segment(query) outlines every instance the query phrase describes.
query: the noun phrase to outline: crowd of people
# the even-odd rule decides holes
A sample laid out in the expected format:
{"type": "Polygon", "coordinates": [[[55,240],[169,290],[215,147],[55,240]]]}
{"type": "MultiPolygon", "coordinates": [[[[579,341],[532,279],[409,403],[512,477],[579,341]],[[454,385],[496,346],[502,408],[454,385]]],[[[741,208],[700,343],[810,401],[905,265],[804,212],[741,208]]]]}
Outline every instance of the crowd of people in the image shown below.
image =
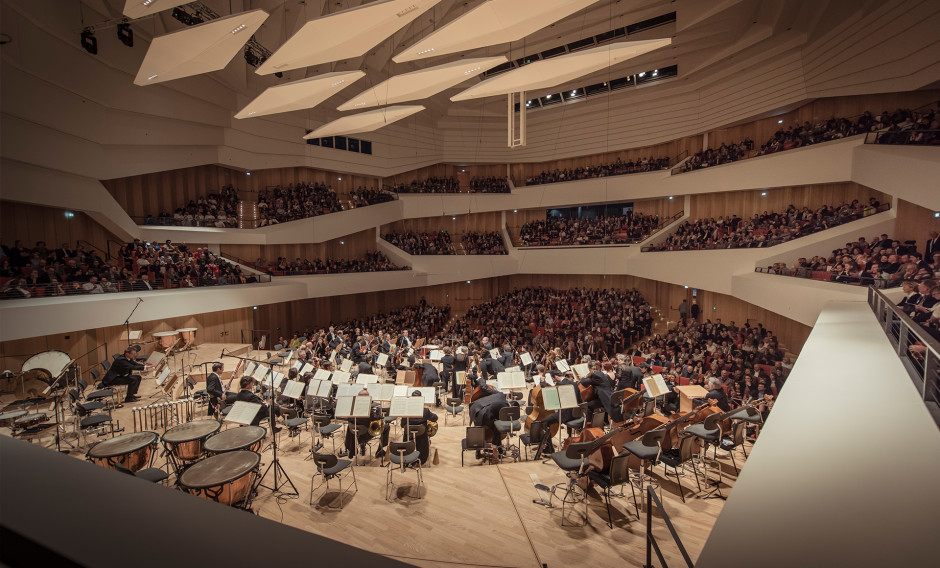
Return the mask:
{"type": "Polygon", "coordinates": [[[876,213],[887,207],[874,198],[870,198],[866,205],[858,200],[836,206],[824,205],[816,209],[791,205],[783,212],[763,212],[745,220],[737,216],[702,219],[682,222],[666,239],[649,247],[649,251],[705,250],[715,249],[770,247],[876,213]]]}
{"type": "Polygon", "coordinates": [[[1,295],[6,298],[18,298],[109,293],[127,291],[145,291],[168,288],[237,284],[257,282],[255,275],[244,273],[239,265],[230,263],[205,249],[190,249],[184,244],[174,244],[168,239],[164,244],[147,243],[137,240],[123,245],[115,258],[106,260],[96,251],[86,249],[82,244],[73,250],[66,242],[59,249],[51,250],[41,240],[31,250],[17,240],[12,247],[2,246],[3,255],[0,259],[0,279],[4,279],[1,295]]]}
{"type": "Polygon", "coordinates": [[[384,240],[412,255],[452,255],[456,253],[450,233],[445,230],[435,232],[422,232],[408,231],[401,233],[388,233],[381,235],[384,240]]]}
{"type": "Polygon", "coordinates": [[[871,285],[881,288],[895,287],[910,282],[913,289],[918,282],[936,279],[940,274],[940,245],[933,247],[929,244],[937,240],[937,232],[933,231],[923,254],[912,245],[904,244],[883,234],[870,240],[860,236],[855,242],[846,243],[845,247],[835,250],[828,256],[800,257],[791,268],[781,261],[766,268],[768,273],[817,279],[848,284],[871,285]]]}
{"type": "Polygon", "coordinates": [[[258,198],[258,210],[259,226],[265,226],[342,211],[342,207],[337,194],[332,188],[325,184],[301,182],[283,187],[278,186],[261,191],[258,198]]]}
{"type": "Polygon", "coordinates": [[[565,290],[539,287],[517,289],[470,308],[464,317],[457,319],[445,333],[465,345],[471,342],[479,344],[484,336],[490,335],[499,338],[501,343],[508,343],[536,354],[557,346],[563,346],[564,356],[573,359],[585,354],[598,356],[602,352],[611,356],[638,338],[649,334],[653,323],[649,305],[636,290],[596,289],[576,288],[565,290]]]}
{"type": "Polygon", "coordinates": [[[365,188],[361,186],[350,192],[350,196],[353,203],[354,207],[360,207],[378,204],[394,200],[395,196],[391,193],[382,189],[370,188],[365,188]]]}
{"type": "Polygon", "coordinates": [[[389,189],[396,193],[460,193],[460,187],[459,180],[452,175],[451,177],[432,177],[422,180],[416,180],[409,183],[403,183],[392,185],[389,189]]]}
{"type": "Polygon", "coordinates": [[[497,232],[482,232],[470,231],[462,235],[462,246],[466,254],[477,255],[504,255],[508,253],[505,247],[501,233],[497,232]]]}
{"type": "Polygon", "coordinates": [[[405,306],[399,309],[370,316],[339,323],[334,325],[337,329],[350,330],[380,330],[390,333],[393,337],[402,330],[412,331],[415,337],[431,337],[440,332],[450,320],[451,314],[451,309],[450,305],[438,306],[429,304],[423,299],[416,305],[405,306]]]}
{"type": "Polygon", "coordinates": [[[367,252],[363,259],[329,259],[325,260],[317,259],[312,260],[296,258],[293,262],[281,256],[274,263],[268,263],[259,258],[255,263],[255,267],[273,276],[321,274],[353,273],[406,270],[410,268],[396,265],[381,251],[367,252]]]}
{"type": "Polygon", "coordinates": [[[667,157],[655,158],[649,157],[625,162],[619,158],[614,163],[594,166],[584,166],[571,169],[567,168],[541,172],[526,179],[526,186],[595,178],[621,175],[669,169],[671,160],[667,157]]]}
{"type": "Polygon", "coordinates": [[[524,224],[520,231],[520,238],[523,246],[585,245],[600,244],[622,244],[639,242],[659,227],[659,218],[652,215],[630,213],[617,217],[575,218],[550,217],[543,221],[530,221],[524,224]]]}
{"type": "Polygon", "coordinates": [[[510,193],[510,187],[508,181],[505,177],[486,177],[478,176],[472,178],[469,183],[469,189],[470,193],[510,193]]]}
{"type": "MultiPolygon", "coordinates": [[[[940,144],[940,137],[937,132],[940,128],[940,117],[934,108],[922,111],[899,109],[893,112],[884,111],[876,115],[867,110],[854,120],[847,118],[832,118],[811,123],[807,121],[800,125],[779,130],[756,151],[755,156],[765,155],[866,133],[887,131],[878,138],[878,143],[893,144],[940,144]]],[[[675,174],[733,162],[747,158],[754,149],[754,143],[749,137],[741,142],[721,145],[718,149],[709,148],[695,154],[679,167],[675,174]]]]}
{"type": "Polygon", "coordinates": [[[239,199],[237,191],[232,185],[226,185],[218,194],[213,193],[195,200],[190,200],[187,205],[176,209],[172,215],[166,212],[162,212],[157,216],[148,215],[144,221],[144,225],[179,226],[188,226],[229,228],[238,227],[238,213],[239,199]]]}

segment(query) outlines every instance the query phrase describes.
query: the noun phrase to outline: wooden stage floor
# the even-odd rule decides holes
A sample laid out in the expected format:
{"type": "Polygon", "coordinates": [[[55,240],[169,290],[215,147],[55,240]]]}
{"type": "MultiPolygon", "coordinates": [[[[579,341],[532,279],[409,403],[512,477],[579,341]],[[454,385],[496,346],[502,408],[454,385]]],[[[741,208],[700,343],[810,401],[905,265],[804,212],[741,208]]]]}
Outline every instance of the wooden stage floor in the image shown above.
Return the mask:
{"type": "MultiPolygon", "coordinates": [[[[422,567],[467,566],[537,568],[542,567],[642,566],[645,561],[646,510],[637,518],[629,485],[625,487],[625,496],[611,498],[613,529],[609,528],[603,496],[594,490],[589,490],[587,519],[583,526],[569,527],[567,523],[583,521],[583,504],[567,514],[566,526],[561,526],[561,507],[550,509],[532,502],[539,497],[529,477],[534,473],[548,487],[567,480],[552,462],[504,460],[501,465],[483,465],[467,452],[465,467],[461,467],[461,442],[466,430],[460,417],[445,424],[443,409],[433,409],[440,417],[439,433],[432,439],[432,452],[439,451],[440,465],[425,467],[422,499],[413,499],[415,472],[395,474],[396,491],[392,502],[385,501],[385,469],[378,458],[354,467],[359,491],[347,497],[343,511],[308,505],[314,462],[305,460],[311,449],[311,431],[303,431],[299,437],[289,438],[285,427],[279,435],[279,460],[300,494],[296,497],[277,496],[262,487],[252,506],[257,515],[422,567]]],[[[674,476],[666,480],[661,466],[655,469],[654,476],[661,484],[661,499],[693,561],[698,557],[724,502],[698,493],[691,471],[681,479],[686,491],[686,504],[681,501],[674,476]]],[[[654,513],[654,531],[670,566],[685,565],[660,517],[654,513]]],[[[719,452],[724,478],[722,493],[728,496],[736,476],[727,453],[719,452]]],[[[133,430],[130,404],[113,411],[126,433],[133,430]]],[[[144,379],[140,393],[142,406],[156,390],[154,379],[144,379]]],[[[262,473],[271,461],[270,448],[262,454],[262,473]]],[[[47,436],[34,442],[54,448],[54,438],[47,436]]],[[[84,459],[86,447],[69,451],[75,458],[84,459]]],[[[318,499],[321,505],[334,500],[335,492],[318,499]]],[[[739,466],[745,461],[740,449],[735,457],[739,466]]],[[[205,406],[196,408],[199,419],[206,414],[205,406]]],[[[392,429],[392,440],[400,439],[400,431],[392,429]]],[[[273,473],[268,473],[265,485],[271,484],[273,473]]],[[[336,448],[341,449],[343,438],[339,436],[336,448]]],[[[0,428],[0,433],[9,435],[9,428],[0,428]]],[[[330,450],[333,444],[327,439],[325,447],[330,450]]],[[[90,436],[89,445],[100,439],[90,436]]],[[[67,440],[77,443],[71,434],[67,440]]]]}

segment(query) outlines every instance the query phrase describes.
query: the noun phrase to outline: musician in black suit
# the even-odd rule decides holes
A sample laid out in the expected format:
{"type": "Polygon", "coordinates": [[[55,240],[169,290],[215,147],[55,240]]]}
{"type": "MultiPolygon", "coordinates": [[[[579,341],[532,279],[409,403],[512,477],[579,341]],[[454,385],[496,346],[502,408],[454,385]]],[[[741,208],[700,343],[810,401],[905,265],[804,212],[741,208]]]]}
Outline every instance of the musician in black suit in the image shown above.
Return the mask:
{"type": "Polygon", "coordinates": [[[718,406],[724,413],[731,409],[727,395],[721,385],[721,381],[717,378],[713,377],[708,380],[707,385],[709,392],[705,398],[709,400],[716,400],[718,406]]]}
{"type": "Polygon", "coordinates": [[[500,354],[499,361],[503,366],[505,368],[514,366],[514,362],[515,356],[510,345],[508,344],[504,344],[502,353],[500,354]]]}
{"type": "Polygon", "coordinates": [[[366,357],[369,351],[369,346],[367,336],[360,336],[353,345],[351,351],[351,357],[354,363],[359,363],[367,358],[366,357]]]}
{"type": "Polygon", "coordinates": [[[937,231],[932,231],[928,234],[930,238],[926,242],[924,258],[927,259],[931,259],[934,253],[940,252],[940,233],[937,231]]]}
{"type": "Polygon", "coordinates": [[[456,360],[450,347],[443,347],[443,355],[440,360],[442,366],[441,375],[441,380],[447,383],[451,383],[451,393],[456,397],[457,387],[456,374],[454,368],[456,360]]]}
{"type": "MultiPolygon", "coordinates": [[[[257,381],[252,376],[243,376],[240,380],[240,391],[234,400],[262,405],[251,424],[255,426],[259,425],[260,421],[265,418],[270,416],[270,407],[264,400],[254,393],[252,390],[257,381]]],[[[280,415],[280,409],[275,405],[274,410],[275,417],[280,415]]],[[[272,424],[274,434],[281,430],[272,424]]]]}
{"type": "Polygon", "coordinates": [[[479,366],[481,374],[484,380],[489,379],[491,375],[493,379],[497,378],[499,372],[505,371],[505,367],[500,360],[492,358],[488,350],[484,350],[482,354],[482,359],[479,366]]]}
{"type": "MultiPolygon", "coordinates": [[[[425,433],[415,437],[416,447],[419,453],[422,465],[426,463],[428,459],[430,451],[430,442],[427,430],[428,422],[438,422],[438,416],[428,408],[424,406],[422,418],[401,418],[401,427],[404,429],[410,426],[425,426],[425,433]]],[[[410,395],[414,397],[421,397],[424,395],[418,390],[414,390],[410,395]]]]}
{"type": "Polygon", "coordinates": [[[399,348],[408,349],[412,347],[414,343],[414,339],[409,336],[409,331],[405,328],[395,344],[399,348]]]}
{"type": "Polygon", "coordinates": [[[426,363],[416,364],[413,367],[414,369],[421,368],[423,369],[422,382],[422,386],[429,387],[440,380],[440,378],[437,370],[433,363],[425,362],[426,363]]]}
{"type": "MultiPolygon", "coordinates": [[[[556,386],[567,385],[574,385],[576,400],[579,405],[583,402],[580,391],[576,383],[557,369],[553,369],[549,372],[552,376],[556,386]]],[[[547,428],[552,424],[558,423],[565,424],[574,419],[574,408],[561,409],[559,418],[559,412],[552,413],[552,415],[545,418],[543,422],[547,428]]],[[[547,382],[542,381],[541,385],[543,389],[550,386],[547,382]]],[[[572,429],[566,426],[569,437],[572,433],[572,429]]],[[[553,448],[550,441],[548,448],[553,448]]]]}
{"type": "MultiPolygon", "coordinates": [[[[591,374],[581,379],[580,384],[584,386],[593,386],[595,398],[589,402],[589,409],[593,410],[597,408],[603,407],[611,421],[619,422],[623,422],[622,409],[616,406],[611,404],[611,397],[613,393],[614,387],[611,377],[599,369],[595,360],[588,363],[591,374]]],[[[605,365],[609,368],[612,367],[608,361],[605,365]]],[[[586,421],[590,421],[590,417],[586,417],[586,421]]]]}
{"type": "MultiPolygon", "coordinates": [[[[356,443],[358,442],[361,455],[365,455],[367,444],[373,437],[369,432],[370,424],[378,420],[382,420],[382,429],[380,437],[380,446],[375,455],[376,459],[385,456],[385,448],[388,444],[390,427],[388,423],[384,421],[381,404],[373,401],[370,408],[370,416],[366,418],[349,418],[344,443],[347,455],[354,456],[356,449],[356,443]]],[[[358,396],[368,396],[368,390],[363,389],[358,396]]]]}
{"type": "Polygon", "coordinates": [[[137,352],[133,346],[128,346],[124,351],[123,356],[116,358],[102,380],[102,382],[106,387],[114,385],[128,385],[124,402],[134,402],[140,399],[136,396],[141,380],[140,375],[132,374],[132,371],[141,371],[152,365],[137,363],[134,358],[137,352]]]}
{"type": "Polygon", "coordinates": [[[208,397],[208,416],[214,416],[219,406],[224,393],[219,373],[223,370],[223,363],[217,362],[212,364],[212,371],[208,376],[206,380],[206,390],[208,397]]]}
{"type": "Polygon", "coordinates": [[[471,403],[469,409],[469,414],[472,424],[476,426],[483,426],[489,428],[493,434],[493,444],[498,447],[502,447],[500,437],[495,428],[495,422],[498,418],[500,409],[510,406],[505,394],[486,385],[485,380],[481,377],[476,380],[477,386],[482,389],[484,396],[471,403]]]}

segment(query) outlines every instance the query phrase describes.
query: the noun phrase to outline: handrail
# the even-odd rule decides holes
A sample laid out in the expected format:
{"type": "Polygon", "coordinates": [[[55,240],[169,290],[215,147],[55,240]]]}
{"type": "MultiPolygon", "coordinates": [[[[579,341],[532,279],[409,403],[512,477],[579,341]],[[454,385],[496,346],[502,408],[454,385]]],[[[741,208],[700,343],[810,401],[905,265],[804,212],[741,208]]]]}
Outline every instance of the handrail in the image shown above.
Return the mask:
{"type": "Polygon", "coordinates": [[[838,276],[834,271],[818,270],[812,270],[804,268],[788,268],[756,267],[754,272],[765,274],[799,278],[825,282],[837,283],[851,285],[874,286],[881,289],[886,289],[899,287],[905,280],[895,280],[877,277],[838,276]],[[819,277],[820,275],[814,273],[826,273],[826,279],[819,277]]]}
{"type": "Polygon", "coordinates": [[[653,505],[654,503],[659,510],[663,520],[688,567],[693,568],[693,563],[681,541],[670,519],[652,486],[648,486],[646,489],[648,495],[647,504],[646,541],[646,562],[643,568],[653,568],[652,561],[652,551],[655,551],[661,565],[665,568],[669,567],[663,556],[658,543],[652,532],[653,505]]]}
{"type": "Polygon", "coordinates": [[[874,287],[868,287],[868,302],[874,314],[918,390],[925,405],[936,423],[940,428],[940,342],[904,312],[890,299],[874,287]]]}
{"type": "Polygon", "coordinates": [[[77,245],[84,243],[88,245],[93,249],[105,254],[105,260],[110,260],[111,257],[109,252],[88,241],[84,239],[78,239],[76,242],[77,245]]]}
{"type": "Polygon", "coordinates": [[[124,246],[124,244],[118,241],[109,238],[106,242],[109,257],[113,258],[117,258],[120,252],[120,248],[124,246]],[[118,253],[114,254],[111,253],[111,244],[113,243],[117,245],[118,253]]]}
{"type": "MultiPolygon", "coordinates": [[[[620,242],[576,244],[572,242],[560,243],[553,245],[549,244],[545,245],[539,244],[526,244],[521,241],[521,234],[520,237],[520,245],[512,245],[519,249],[539,249],[556,248],[579,247],[598,247],[627,246],[634,245],[648,239],[652,236],[661,231],[667,226],[683,216],[685,212],[681,210],[669,217],[661,218],[657,224],[650,232],[645,234],[634,240],[620,242]]],[[[510,227],[506,227],[508,232],[510,227]]]]}
{"type": "Polygon", "coordinates": [[[798,237],[787,239],[775,239],[762,241],[758,244],[750,243],[741,244],[733,243],[699,244],[698,248],[656,248],[656,245],[649,245],[641,248],[641,252],[663,252],[686,251],[720,250],[744,248],[769,248],[826,230],[830,229],[880,213],[886,212],[891,209],[891,204],[886,202],[880,205],[871,212],[864,212],[860,215],[855,214],[844,217],[831,217],[819,220],[813,225],[802,227],[806,232],[798,237]]]}

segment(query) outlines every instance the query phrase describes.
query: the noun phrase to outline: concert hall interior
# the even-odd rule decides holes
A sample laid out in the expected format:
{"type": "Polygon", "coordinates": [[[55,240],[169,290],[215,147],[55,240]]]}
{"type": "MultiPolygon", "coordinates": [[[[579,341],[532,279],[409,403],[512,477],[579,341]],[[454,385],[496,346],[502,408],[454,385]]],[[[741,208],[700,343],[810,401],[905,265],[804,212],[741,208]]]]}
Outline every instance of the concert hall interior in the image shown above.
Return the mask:
{"type": "Polygon", "coordinates": [[[0,1],[0,564],[96,566],[314,561],[317,565],[456,567],[742,566],[756,561],[767,567],[927,565],[940,524],[940,185],[940,4],[929,0],[80,0],[0,1]]]}

